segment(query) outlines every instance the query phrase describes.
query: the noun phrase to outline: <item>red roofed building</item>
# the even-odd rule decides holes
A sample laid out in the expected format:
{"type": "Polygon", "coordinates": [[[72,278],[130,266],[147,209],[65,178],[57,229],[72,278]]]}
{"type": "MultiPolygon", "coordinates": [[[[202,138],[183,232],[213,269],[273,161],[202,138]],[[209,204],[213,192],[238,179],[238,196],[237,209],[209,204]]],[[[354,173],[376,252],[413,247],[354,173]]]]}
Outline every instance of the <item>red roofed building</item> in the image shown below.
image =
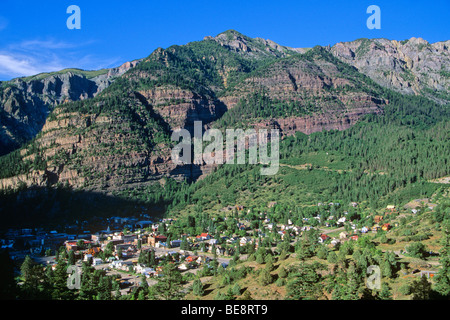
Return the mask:
{"type": "Polygon", "coordinates": [[[202,233],[201,235],[197,236],[196,235],[197,240],[209,240],[211,238],[209,234],[207,233],[202,233]]]}
{"type": "Polygon", "coordinates": [[[148,239],[148,243],[149,245],[154,247],[155,246],[157,242],[165,242],[167,241],[167,237],[162,235],[159,235],[155,236],[149,236],[148,239]]]}
{"type": "Polygon", "coordinates": [[[320,235],[319,240],[319,242],[323,243],[324,242],[328,239],[329,239],[329,236],[325,234],[321,234],[323,235],[320,235]]]}
{"type": "Polygon", "coordinates": [[[196,261],[198,258],[197,256],[189,256],[186,258],[186,262],[190,262],[188,263],[196,261]]]}

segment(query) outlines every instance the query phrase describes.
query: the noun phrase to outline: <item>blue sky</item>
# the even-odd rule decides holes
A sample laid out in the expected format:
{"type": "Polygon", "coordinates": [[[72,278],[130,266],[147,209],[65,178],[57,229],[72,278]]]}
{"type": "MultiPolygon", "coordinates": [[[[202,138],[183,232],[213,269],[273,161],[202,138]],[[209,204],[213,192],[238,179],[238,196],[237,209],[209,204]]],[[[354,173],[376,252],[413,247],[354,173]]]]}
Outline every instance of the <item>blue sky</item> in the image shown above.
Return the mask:
{"type": "Polygon", "coordinates": [[[446,0],[412,1],[398,0],[393,1],[377,0],[317,1],[287,0],[269,1],[265,0],[213,1],[186,0],[182,1],[149,1],[52,0],[40,1],[0,0],[0,80],[8,80],[15,77],[29,75],[71,67],[92,70],[117,66],[127,61],[147,56],[158,47],[166,48],[174,44],[180,45],[200,40],[209,35],[214,36],[228,29],[234,29],[248,36],[270,39],[282,45],[293,47],[311,47],[315,45],[333,45],[338,42],[354,40],[360,38],[384,38],[402,40],[414,37],[421,37],[432,43],[450,39],[450,28],[448,24],[450,1],[446,0]],[[369,5],[378,5],[381,10],[381,30],[369,30],[365,24],[370,15],[365,12],[369,5]],[[81,8],[81,30],[69,30],[65,24],[70,15],[66,11],[71,4],[81,8]]]}

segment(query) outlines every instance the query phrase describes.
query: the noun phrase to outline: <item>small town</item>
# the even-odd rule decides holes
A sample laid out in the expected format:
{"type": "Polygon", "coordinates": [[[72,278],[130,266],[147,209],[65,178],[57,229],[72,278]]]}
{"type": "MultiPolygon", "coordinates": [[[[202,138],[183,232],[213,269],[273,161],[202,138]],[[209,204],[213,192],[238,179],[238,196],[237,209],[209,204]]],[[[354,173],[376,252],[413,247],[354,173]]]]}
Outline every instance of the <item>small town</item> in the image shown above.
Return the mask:
{"type": "MultiPolygon", "coordinates": [[[[11,229],[3,235],[2,248],[7,248],[15,261],[23,261],[27,255],[43,267],[55,269],[57,265],[57,255],[63,255],[65,263],[79,266],[86,264],[117,278],[120,283],[120,294],[128,294],[140,286],[144,278],[149,285],[156,284],[155,278],[164,277],[162,263],[174,263],[180,272],[192,275],[187,278],[193,280],[197,271],[215,261],[224,269],[237,254],[240,260],[247,260],[249,254],[256,251],[263,240],[271,236],[272,251],[278,250],[277,245],[286,241],[294,246],[306,232],[315,231],[317,236],[317,243],[332,248],[336,248],[348,241],[357,241],[366,234],[387,233],[399,225],[399,218],[403,217],[394,205],[388,205],[382,214],[376,214],[370,219],[371,223],[348,219],[348,212],[344,210],[340,216],[329,215],[331,211],[336,213],[341,204],[332,202],[327,204],[318,203],[316,208],[326,208],[327,217],[318,215],[310,218],[302,218],[301,226],[288,219],[285,224],[272,221],[267,212],[260,212],[257,218],[259,228],[253,229],[255,221],[245,217],[251,212],[240,205],[224,207],[222,211],[230,213],[224,218],[223,224],[228,218],[236,222],[234,230],[238,233],[223,232],[191,234],[183,233],[178,239],[169,239],[167,235],[172,228],[176,227],[177,219],[153,219],[147,214],[141,214],[137,217],[124,217],[94,218],[95,226],[105,228],[91,232],[88,221],[78,221],[74,224],[63,226],[64,232],[55,230],[45,231],[41,229],[11,229]]],[[[401,210],[412,216],[418,213],[421,209],[401,210]]],[[[415,270],[415,272],[423,272],[432,277],[435,271],[415,270]]],[[[268,208],[274,208],[277,202],[269,202],[268,208]]],[[[426,210],[433,210],[435,205],[429,204],[426,210]]],[[[359,205],[353,201],[349,206],[355,208],[359,205]]]]}

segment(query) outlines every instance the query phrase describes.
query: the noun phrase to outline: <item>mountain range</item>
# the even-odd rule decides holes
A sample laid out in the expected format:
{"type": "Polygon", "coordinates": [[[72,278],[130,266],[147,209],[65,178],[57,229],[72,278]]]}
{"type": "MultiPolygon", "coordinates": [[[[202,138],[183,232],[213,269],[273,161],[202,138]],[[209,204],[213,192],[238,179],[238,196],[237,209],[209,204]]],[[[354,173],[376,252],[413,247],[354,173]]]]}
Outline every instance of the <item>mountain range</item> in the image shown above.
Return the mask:
{"type": "Polygon", "coordinates": [[[415,104],[430,104],[431,115],[423,113],[420,118],[433,116],[437,110],[444,110],[441,116],[446,117],[450,100],[450,40],[431,44],[419,37],[401,41],[382,39],[363,39],[338,43],[331,47],[291,48],[260,38],[250,38],[232,29],[213,37],[207,36],[201,41],[157,49],[147,57],[126,63],[116,68],[93,71],[70,69],[0,82],[0,155],[0,188],[7,191],[19,188],[65,186],[74,189],[111,195],[147,192],[153,188],[164,188],[169,178],[178,181],[196,181],[217,169],[209,165],[177,165],[172,162],[170,152],[173,143],[170,138],[173,129],[184,128],[192,131],[194,121],[202,121],[205,129],[213,127],[223,129],[236,127],[279,128],[283,139],[294,136],[299,132],[309,135],[319,131],[346,130],[371,115],[377,116],[392,112],[393,102],[413,100],[415,104]]]}

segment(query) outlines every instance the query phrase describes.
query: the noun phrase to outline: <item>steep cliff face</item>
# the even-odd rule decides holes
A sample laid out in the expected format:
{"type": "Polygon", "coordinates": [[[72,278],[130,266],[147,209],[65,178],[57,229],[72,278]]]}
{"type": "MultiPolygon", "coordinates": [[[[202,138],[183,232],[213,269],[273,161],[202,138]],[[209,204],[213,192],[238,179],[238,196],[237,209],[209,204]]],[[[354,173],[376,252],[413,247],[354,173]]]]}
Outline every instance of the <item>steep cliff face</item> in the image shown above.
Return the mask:
{"type": "Polygon", "coordinates": [[[32,138],[38,133],[44,124],[46,118],[53,107],[65,102],[88,99],[94,97],[106,88],[119,76],[138,64],[140,60],[128,62],[119,67],[97,71],[86,71],[74,69],[69,69],[58,72],[23,78],[17,78],[7,82],[3,82],[0,88],[0,155],[6,154],[32,138]]]}
{"type": "Polygon", "coordinates": [[[441,103],[450,103],[450,97],[447,93],[450,89],[450,41],[438,42],[432,44],[421,38],[412,38],[408,40],[401,41],[382,39],[361,39],[350,42],[343,42],[335,45],[329,50],[339,59],[357,68],[361,73],[365,74],[382,86],[407,94],[423,95],[441,103]]]}
{"type": "MultiPolygon", "coordinates": [[[[276,125],[281,131],[282,135],[293,135],[297,130],[307,134],[324,130],[343,130],[348,128],[365,115],[371,113],[379,114],[383,112],[383,107],[389,103],[386,99],[376,96],[377,88],[366,81],[365,77],[325,52],[323,48],[315,48],[303,55],[298,55],[276,61],[251,73],[232,91],[227,95],[221,98],[230,110],[237,106],[238,110],[233,110],[235,120],[244,120],[251,125],[256,127],[276,125]],[[264,97],[266,101],[263,108],[255,110],[247,103],[241,104],[241,98],[255,93],[264,97]],[[295,103],[295,108],[288,107],[295,103]]],[[[250,104],[258,104],[259,101],[250,100],[250,104]]]]}

